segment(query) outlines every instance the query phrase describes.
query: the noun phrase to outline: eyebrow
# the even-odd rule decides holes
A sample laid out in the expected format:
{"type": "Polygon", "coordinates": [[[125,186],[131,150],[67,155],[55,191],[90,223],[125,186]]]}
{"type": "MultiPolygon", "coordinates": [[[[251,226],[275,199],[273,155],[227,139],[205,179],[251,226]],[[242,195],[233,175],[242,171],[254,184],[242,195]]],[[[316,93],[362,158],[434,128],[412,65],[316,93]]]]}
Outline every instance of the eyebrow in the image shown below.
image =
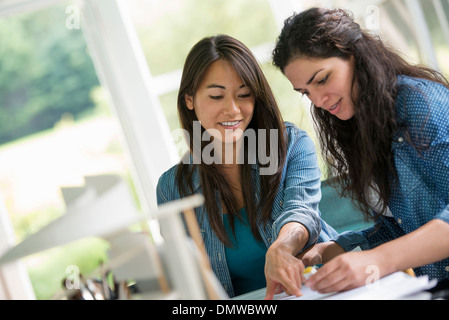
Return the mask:
{"type": "MultiPolygon", "coordinates": [[[[207,88],[215,88],[226,89],[226,87],[221,85],[215,84],[211,84],[206,87],[207,88]]],[[[238,88],[240,89],[246,87],[246,86],[247,85],[243,84],[238,88]]]]}
{"type": "MultiPolygon", "coordinates": [[[[324,68],[320,68],[322,69],[317,70],[307,82],[306,85],[310,85],[310,84],[314,79],[319,72],[323,70],[324,70],[324,68]]],[[[300,91],[304,89],[298,88],[294,88],[295,91],[300,91]]]]}

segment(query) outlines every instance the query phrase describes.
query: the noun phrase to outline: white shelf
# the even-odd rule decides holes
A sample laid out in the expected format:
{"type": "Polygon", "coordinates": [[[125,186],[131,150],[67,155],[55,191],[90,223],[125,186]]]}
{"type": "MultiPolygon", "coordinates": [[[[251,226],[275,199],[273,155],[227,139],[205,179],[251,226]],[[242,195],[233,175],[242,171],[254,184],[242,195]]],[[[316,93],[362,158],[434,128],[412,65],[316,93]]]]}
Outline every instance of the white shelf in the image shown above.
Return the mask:
{"type": "Polygon", "coordinates": [[[85,178],[86,184],[80,187],[68,187],[62,188],[62,193],[67,204],[67,212],[23,241],[4,252],[0,258],[0,265],[25,257],[29,255],[87,237],[94,237],[113,238],[125,232],[129,226],[156,216],[163,219],[178,214],[184,210],[201,205],[203,200],[201,196],[194,196],[160,206],[155,212],[145,214],[138,212],[130,193],[129,188],[119,176],[111,175],[91,176],[85,178]]]}

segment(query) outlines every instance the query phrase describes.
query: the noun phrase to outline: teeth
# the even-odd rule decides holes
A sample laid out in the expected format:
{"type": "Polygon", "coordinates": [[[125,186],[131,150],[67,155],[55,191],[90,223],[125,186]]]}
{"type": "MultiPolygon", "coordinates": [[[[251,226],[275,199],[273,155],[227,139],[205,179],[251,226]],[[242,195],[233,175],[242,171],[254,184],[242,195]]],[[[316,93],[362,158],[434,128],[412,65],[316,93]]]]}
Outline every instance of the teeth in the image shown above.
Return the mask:
{"type": "Polygon", "coordinates": [[[230,122],[221,122],[220,124],[224,125],[225,126],[233,126],[239,123],[241,121],[234,121],[230,122]]]}
{"type": "Polygon", "coordinates": [[[338,103],[336,104],[329,109],[332,110],[333,110],[337,107],[338,103]]]}

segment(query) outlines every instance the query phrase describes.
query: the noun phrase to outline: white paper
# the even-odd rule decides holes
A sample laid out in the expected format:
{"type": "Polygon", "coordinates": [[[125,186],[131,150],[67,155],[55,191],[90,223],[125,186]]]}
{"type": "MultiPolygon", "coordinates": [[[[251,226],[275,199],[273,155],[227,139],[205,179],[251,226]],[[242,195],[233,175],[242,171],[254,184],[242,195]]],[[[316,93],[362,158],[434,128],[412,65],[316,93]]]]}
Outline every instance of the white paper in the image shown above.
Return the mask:
{"type": "Polygon", "coordinates": [[[436,280],[430,281],[427,276],[417,277],[413,277],[403,272],[397,272],[367,285],[344,292],[327,294],[321,294],[305,286],[300,289],[304,296],[299,297],[293,296],[289,296],[284,293],[275,296],[275,300],[315,300],[319,299],[328,300],[391,300],[404,299],[415,294],[423,291],[432,287],[436,284],[436,280]]]}

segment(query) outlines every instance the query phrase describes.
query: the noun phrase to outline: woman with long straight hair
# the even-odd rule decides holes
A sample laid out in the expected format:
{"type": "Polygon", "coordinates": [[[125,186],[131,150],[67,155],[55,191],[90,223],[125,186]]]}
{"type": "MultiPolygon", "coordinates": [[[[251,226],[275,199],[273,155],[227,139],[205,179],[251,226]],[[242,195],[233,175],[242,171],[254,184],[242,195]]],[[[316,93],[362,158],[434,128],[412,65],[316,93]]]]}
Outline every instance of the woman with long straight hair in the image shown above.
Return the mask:
{"type": "Polygon", "coordinates": [[[413,267],[416,275],[424,275],[441,280],[449,277],[449,85],[444,76],[428,67],[410,64],[378,37],[361,29],[350,12],[340,9],[311,8],[287,19],[277,41],[273,54],[273,62],[289,80],[296,91],[308,97],[312,103],[312,111],[324,157],[327,161],[329,173],[344,195],[349,195],[366,216],[377,223],[370,229],[343,233],[330,242],[314,246],[313,257],[321,256],[325,265],[306,282],[311,288],[324,292],[347,290],[364,284],[369,275],[368,268],[377,267],[380,277],[413,267]],[[362,252],[348,252],[358,247],[362,248],[362,252]]]}
{"type": "Polygon", "coordinates": [[[157,188],[157,199],[160,204],[198,193],[204,196],[205,204],[196,211],[204,242],[213,270],[227,292],[231,297],[267,286],[267,299],[282,291],[299,296],[305,265],[294,256],[318,242],[329,240],[336,232],[321,220],[318,207],[321,196],[320,187],[320,172],[317,161],[315,146],[306,133],[290,123],[284,123],[275,99],[267,81],[255,57],[243,43],[229,36],[219,35],[201,39],[190,51],[185,62],[178,97],[178,113],[189,149],[181,162],[170,169],[161,176],[157,188]]]}

